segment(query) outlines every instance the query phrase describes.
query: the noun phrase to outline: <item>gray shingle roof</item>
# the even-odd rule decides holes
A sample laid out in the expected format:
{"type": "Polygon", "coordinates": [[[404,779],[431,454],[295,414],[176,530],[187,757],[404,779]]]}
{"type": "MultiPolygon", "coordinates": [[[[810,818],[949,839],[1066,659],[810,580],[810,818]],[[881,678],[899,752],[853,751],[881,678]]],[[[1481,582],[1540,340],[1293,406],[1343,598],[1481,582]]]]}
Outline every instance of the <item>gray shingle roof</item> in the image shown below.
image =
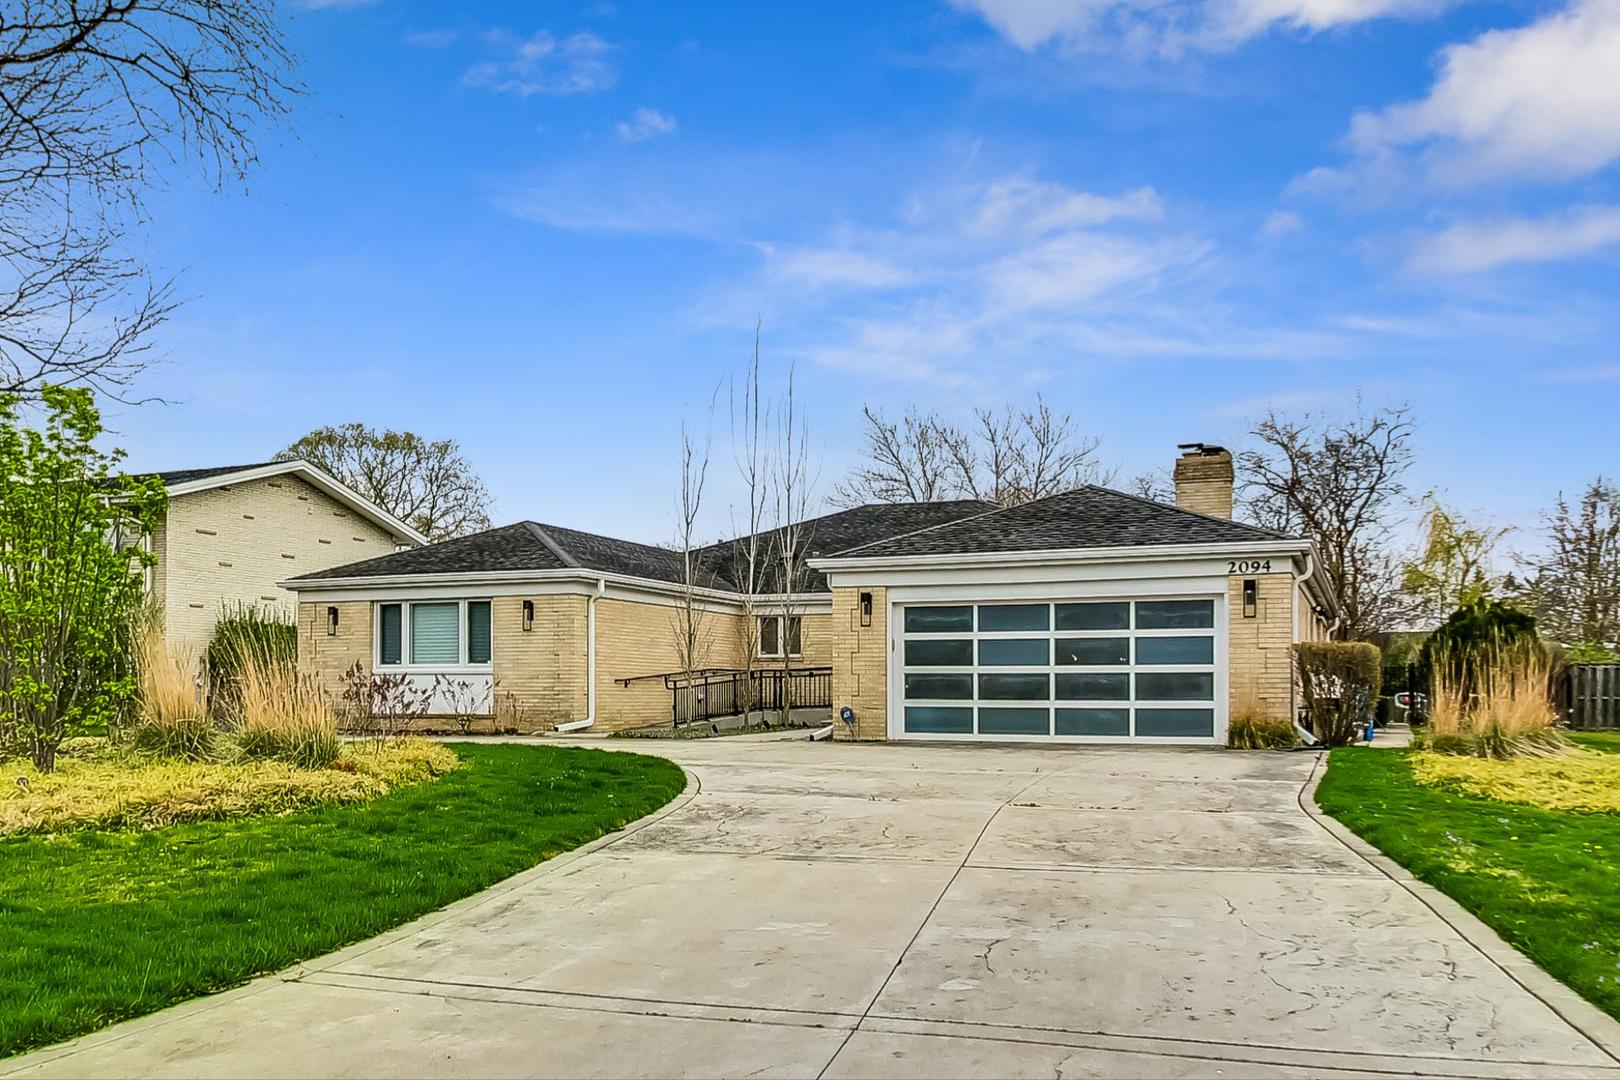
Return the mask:
{"type": "Polygon", "coordinates": [[[242,472],[263,468],[279,462],[258,462],[260,463],[149,472],[137,474],[141,478],[155,477],[161,480],[166,487],[242,472]]]}
{"type": "Polygon", "coordinates": [[[1103,547],[1236,542],[1288,539],[1284,534],[1198,513],[1098,486],[1089,486],[1019,505],[889,538],[837,553],[852,558],[1035,551],[1103,547]]]}
{"type": "MultiPolygon", "coordinates": [[[[684,579],[681,555],[677,551],[552,525],[521,522],[468,536],[300,576],[301,581],[382,576],[566,569],[575,568],[678,584],[684,579]]],[[[804,522],[801,537],[811,553],[827,553],[986,511],[990,504],[968,501],[928,503],[876,504],[851,509],[804,522]]],[[[702,568],[698,584],[728,591],[737,587],[737,544],[729,541],[702,549],[698,554],[702,568]]],[[[825,578],[811,570],[799,590],[825,591],[825,578]]],[[[771,565],[762,591],[778,591],[778,567],[771,565]]]]}

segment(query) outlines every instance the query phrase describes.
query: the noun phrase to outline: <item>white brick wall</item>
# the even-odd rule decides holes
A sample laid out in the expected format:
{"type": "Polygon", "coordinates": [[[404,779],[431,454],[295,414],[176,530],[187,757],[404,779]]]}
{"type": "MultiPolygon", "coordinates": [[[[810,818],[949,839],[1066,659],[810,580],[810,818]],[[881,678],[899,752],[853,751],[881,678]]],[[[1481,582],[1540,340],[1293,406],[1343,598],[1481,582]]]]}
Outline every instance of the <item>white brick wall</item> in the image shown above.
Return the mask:
{"type": "Polygon", "coordinates": [[[295,595],[275,586],[279,580],[393,552],[397,542],[391,534],[298,477],[285,474],[173,497],[152,545],[160,560],[154,576],[154,592],[164,604],[169,642],[202,650],[207,645],[222,606],[239,602],[281,606],[291,614],[295,595]]]}

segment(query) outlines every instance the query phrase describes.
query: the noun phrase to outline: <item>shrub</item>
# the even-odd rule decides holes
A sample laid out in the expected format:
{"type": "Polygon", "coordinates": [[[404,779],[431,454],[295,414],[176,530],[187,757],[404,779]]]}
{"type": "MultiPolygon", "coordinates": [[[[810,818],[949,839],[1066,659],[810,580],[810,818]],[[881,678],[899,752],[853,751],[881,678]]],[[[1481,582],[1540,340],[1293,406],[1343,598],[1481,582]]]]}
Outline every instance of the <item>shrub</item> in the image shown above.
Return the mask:
{"type": "Polygon", "coordinates": [[[240,709],[240,681],[242,668],[250,660],[292,668],[296,665],[298,652],[296,623],[289,613],[274,607],[240,603],[223,608],[206,653],[206,660],[210,686],[210,709],[216,717],[229,721],[237,720],[240,709]]]}
{"type": "Polygon", "coordinates": [[[332,702],[312,672],[301,672],[281,659],[247,651],[235,675],[238,714],[233,738],[238,755],[245,759],[276,759],[307,769],[324,768],[337,759],[342,747],[332,702]]]}
{"type": "Polygon", "coordinates": [[[1520,639],[1514,643],[1472,648],[1463,662],[1443,653],[1436,654],[1430,693],[1428,730],[1417,732],[1414,742],[1418,747],[1441,753],[1500,758],[1559,750],[1563,745],[1551,696],[1555,665],[1547,649],[1537,642],[1520,639]]]}
{"type": "Polygon", "coordinates": [[[1378,696],[1381,683],[1381,655],[1376,646],[1363,642],[1324,642],[1301,642],[1294,646],[1297,670],[1304,704],[1313,733],[1325,744],[1331,746],[1347,745],[1355,741],[1378,696]]]}
{"type": "Polygon", "coordinates": [[[348,746],[336,763],[346,767],[304,770],[277,760],[236,763],[92,761],[63,757],[55,773],[31,773],[27,789],[12,785],[0,790],[0,836],[44,833],[87,828],[154,828],[185,822],[287,813],[323,804],[363,802],[403,786],[429,781],[458,767],[461,759],[447,747],[411,738],[379,747],[348,746]]]}
{"type": "Polygon", "coordinates": [[[1523,610],[1501,601],[1479,598],[1461,606],[1424,642],[1418,660],[1431,690],[1442,675],[1465,697],[1472,696],[1480,658],[1489,652],[1511,649],[1522,643],[1534,644],[1538,641],[1535,618],[1523,610]]]}
{"type": "Polygon", "coordinates": [[[1289,749],[1299,744],[1299,739],[1291,721],[1259,714],[1246,714],[1235,717],[1230,723],[1228,747],[1235,749],[1254,750],[1289,749]]]}
{"type": "Polygon", "coordinates": [[[192,716],[160,721],[140,721],[127,730],[126,744],[131,751],[157,758],[196,762],[214,759],[218,751],[218,733],[205,717],[192,716]]]}

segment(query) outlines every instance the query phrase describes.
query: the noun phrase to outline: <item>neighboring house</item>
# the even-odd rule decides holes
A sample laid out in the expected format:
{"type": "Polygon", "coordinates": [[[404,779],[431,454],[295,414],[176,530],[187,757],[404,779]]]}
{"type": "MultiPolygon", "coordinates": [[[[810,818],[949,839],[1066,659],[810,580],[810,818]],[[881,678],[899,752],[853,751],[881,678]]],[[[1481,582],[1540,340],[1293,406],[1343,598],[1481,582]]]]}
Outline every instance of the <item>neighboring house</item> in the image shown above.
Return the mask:
{"type": "MultiPolygon", "coordinates": [[[[978,502],[883,504],[860,507],[804,523],[809,574],[794,594],[758,597],[761,642],[791,653],[785,662],[831,667],[833,692],[837,738],[1219,744],[1233,714],[1294,715],[1291,644],[1327,635],[1333,617],[1307,541],[1232,522],[1232,457],[1222,449],[1193,444],[1176,464],[1177,507],[1093,486],[1003,510],[978,502]]],[[[398,675],[426,690],[447,678],[471,689],[476,712],[504,708],[528,730],[583,723],[608,731],[668,720],[671,695],[657,675],[680,670],[675,631],[684,593],[680,553],[560,527],[525,522],[438,544],[294,577],[281,583],[299,595],[300,656],[337,690],[348,667],[398,675]]],[[[704,612],[710,668],[741,667],[746,636],[736,542],[706,548],[697,602],[704,612]]]]}
{"type": "Polygon", "coordinates": [[[322,569],[426,543],[420,533],[315,467],[297,460],[247,465],[150,473],[163,481],[169,497],[167,512],[145,541],[157,560],[147,574],[149,593],[162,603],[168,643],[201,652],[211,639],[218,616],[228,606],[241,603],[290,609],[296,598],[276,583],[293,574],[322,569]]]}

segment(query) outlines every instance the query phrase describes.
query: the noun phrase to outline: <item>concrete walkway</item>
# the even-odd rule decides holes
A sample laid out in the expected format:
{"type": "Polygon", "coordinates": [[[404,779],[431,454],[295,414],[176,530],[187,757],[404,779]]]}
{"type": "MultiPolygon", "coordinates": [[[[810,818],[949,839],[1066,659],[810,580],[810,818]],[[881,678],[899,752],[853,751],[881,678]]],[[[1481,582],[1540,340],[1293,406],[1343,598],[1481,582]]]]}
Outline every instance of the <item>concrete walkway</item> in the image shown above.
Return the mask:
{"type": "Polygon", "coordinates": [[[1390,876],[1299,806],[1315,756],[1155,749],[858,746],[723,739],[632,746],[679,759],[701,783],[664,816],[581,854],[566,856],[412,926],[250,986],[0,1065],[0,1074],[34,1076],[1222,1076],[1620,1077],[1620,1028],[1530,967],[1471,920],[1390,876]]]}

